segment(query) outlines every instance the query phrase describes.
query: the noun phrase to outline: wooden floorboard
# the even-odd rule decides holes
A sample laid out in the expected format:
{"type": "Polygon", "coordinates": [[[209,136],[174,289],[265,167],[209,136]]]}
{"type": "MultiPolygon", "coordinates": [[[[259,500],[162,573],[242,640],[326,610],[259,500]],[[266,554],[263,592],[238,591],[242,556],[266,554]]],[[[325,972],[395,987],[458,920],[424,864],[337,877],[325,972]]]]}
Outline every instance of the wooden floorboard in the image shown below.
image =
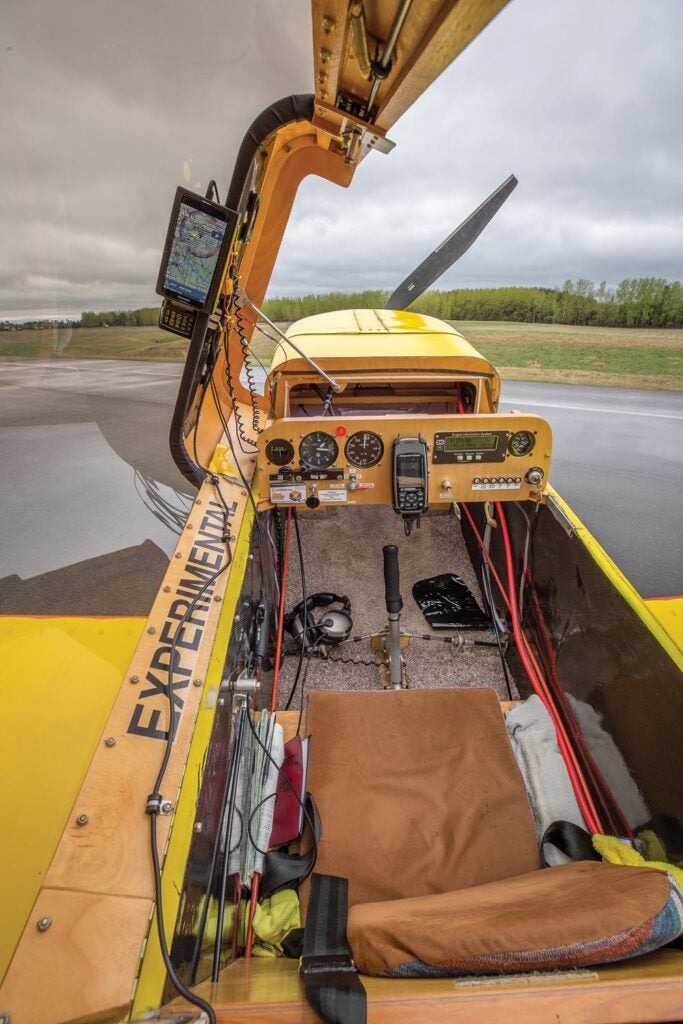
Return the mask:
{"type": "MultiPolygon", "coordinates": [[[[425,979],[405,980],[362,977],[368,996],[368,1024],[482,1024],[643,1024],[647,1022],[680,1022],[683,1018],[683,951],[664,950],[630,962],[595,969],[588,978],[554,980],[547,977],[482,981],[473,986],[461,986],[457,979],[425,979]]],[[[203,984],[195,990],[213,1003],[219,1024],[247,1021],[251,1024],[315,1024],[319,1019],[304,1001],[296,961],[280,959],[238,961],[223,970],[217,985],[203,984]]],[[[177,1010],[183,1003],[179,1000],[172,1008],[177,1010]]]]}

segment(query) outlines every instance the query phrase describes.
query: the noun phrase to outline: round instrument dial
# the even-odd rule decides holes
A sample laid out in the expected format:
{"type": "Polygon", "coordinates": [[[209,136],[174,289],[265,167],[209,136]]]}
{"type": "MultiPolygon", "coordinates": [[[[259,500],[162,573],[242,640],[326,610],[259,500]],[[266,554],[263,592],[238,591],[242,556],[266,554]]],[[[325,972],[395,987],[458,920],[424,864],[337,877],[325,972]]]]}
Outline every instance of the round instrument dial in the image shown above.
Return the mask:
{"type": "Polygon", "coordinates": [[[270,463],[279,466],[283,466],[292,462],[294,458],[294,447],[288,440],[280,438],[276,438],[269,441],[266,446],[266,457],[270,463]]]}
{"type": "Polygon", "coordinates": [[[301,465],[309,469],[325,469],[333,465],[338,455],[338,445],[333,436],[321,431],[314,431],[303,438],[299,447],[299,456],[301,465]]]}
{"type": "Polygon", "coordinates": [[[535,443],[535,437],[533,433],[527,430],[521,430],[512,434],[508,442],[508,449],[511,454],[518,457],[524,456],[528,454],[533,450],[535,443]]]}
{"type": "Polygon", "coordinates": [[[359,468],[368,468],[376,465],[381,459],[384,453],[384,445],[379,435],[371,431],[362,430],[350,435],[345,447],[345,458],[352,465],[359,468]]]}

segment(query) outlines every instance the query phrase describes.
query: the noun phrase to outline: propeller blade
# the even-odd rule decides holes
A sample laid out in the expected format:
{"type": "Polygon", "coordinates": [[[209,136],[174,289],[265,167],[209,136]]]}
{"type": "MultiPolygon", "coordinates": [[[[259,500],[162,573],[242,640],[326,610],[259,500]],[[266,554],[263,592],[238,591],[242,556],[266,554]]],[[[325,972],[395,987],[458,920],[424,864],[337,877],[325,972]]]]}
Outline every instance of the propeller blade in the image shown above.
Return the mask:
{"type": "Polygon", "coordinates": [[[405,309],[428,288],[466,252],[478,237],[512,192],[518,183],[515,175],[511,175],[429,255],[399,286],[390,297],[384,308],[399,310],[405,309]]]}

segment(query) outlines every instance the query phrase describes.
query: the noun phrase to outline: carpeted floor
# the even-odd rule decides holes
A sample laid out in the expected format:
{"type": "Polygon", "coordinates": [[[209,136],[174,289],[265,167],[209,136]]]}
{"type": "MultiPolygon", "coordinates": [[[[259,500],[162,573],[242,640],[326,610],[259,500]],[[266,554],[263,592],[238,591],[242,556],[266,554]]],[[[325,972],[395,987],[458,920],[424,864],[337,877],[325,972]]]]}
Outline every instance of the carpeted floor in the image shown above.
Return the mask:
{"type": "MultiPolygon", "coordinates": [[[[421,528],[406,538],[401,519],[388,507],[330,509],[321,514],[302,513],[299,518],[308,594],[325,591],[349,596],[354,627],[352,635],[370,634],[386,626],[382,549],[385,544],[398,545],[403,609],[400,628],[405,632],[441,634],[431,631],[412,596],[412,584],[418,580],[452,570],[463,578],[483,608],[481,595],[456,517],[440,514],[423,517],[421,528]]],[[[509,699],[497,648],[475,648],[460,654],[444,642],[412,639],[404,652],[410,688],[465,687],[494,687],[502,699],[509,699]]],[[[373,664],[377,659],[369,640],[332,647],[329,660],[310,658],[305,689],[372,689],[381,687],[379,668],[373,664]]],[[[291,542],[286,604],[288,612],[302,597],[297,550],[294,535],[291,542]]],[[[284,657],[279,685],[278,708],[284,708],[293,685],[298,659],[296,654],[284,657]]],[[[471,638],[493,640],[493,633],[465,632],[471,638]]],[[[285,650],[296,651],[292,637],[286,637],[285,650]]],[[[300,707],[301,685],[290,706],[300,707]]],[[[319,618],[325,613],[317,609],[313,614],[319,618]]]]}

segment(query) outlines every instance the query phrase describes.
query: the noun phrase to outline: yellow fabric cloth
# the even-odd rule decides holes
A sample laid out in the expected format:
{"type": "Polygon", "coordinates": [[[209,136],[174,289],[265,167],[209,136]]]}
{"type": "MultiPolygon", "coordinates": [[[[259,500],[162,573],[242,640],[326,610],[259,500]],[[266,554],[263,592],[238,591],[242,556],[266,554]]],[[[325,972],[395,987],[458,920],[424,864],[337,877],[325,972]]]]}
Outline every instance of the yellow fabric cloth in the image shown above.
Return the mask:
{"type": "Polygon", "coordinates": [[[625,841],[616,837],[605,835],[592,835],[593,846],[603,859],[611,863],[635,867],[642,866],[662,870],[671,874],[679,886],[683,889],[683,869],[665,861],[655,860],[647,860],[625,841]]]}
{"type": "MultiPolygon", "coordinates": [[[[298,893],[294,890],[283,890],[257,904],[253,922],[254,940],[253,955],[261,957],[274,957],[282,955],[281,943],[292,930],[300,927],[300,907],[298,893]]],[[[204,947],[212,947],[215,941],[217,922],[217,901],[212,900],[207,916],[204,934],[204,947]]],[[[243,947],[246,941],[246,928],[250,901],[242,899],[240,903],[238,946],[243,947]]],[[[234,908],[232,904],[226,904],[224,916],[223,936],[226,943],[231,939],[234,915],[234,908]]]]}
{"type": "Polygon", "coordinates": [[[275,956],[282,955],[281,943],[292,930],[300,927],[300,907],[298,895],[295,890],[283,890],[259,903],[255,911],[253,924],[255,939],[253,956],[275,956]]]}

